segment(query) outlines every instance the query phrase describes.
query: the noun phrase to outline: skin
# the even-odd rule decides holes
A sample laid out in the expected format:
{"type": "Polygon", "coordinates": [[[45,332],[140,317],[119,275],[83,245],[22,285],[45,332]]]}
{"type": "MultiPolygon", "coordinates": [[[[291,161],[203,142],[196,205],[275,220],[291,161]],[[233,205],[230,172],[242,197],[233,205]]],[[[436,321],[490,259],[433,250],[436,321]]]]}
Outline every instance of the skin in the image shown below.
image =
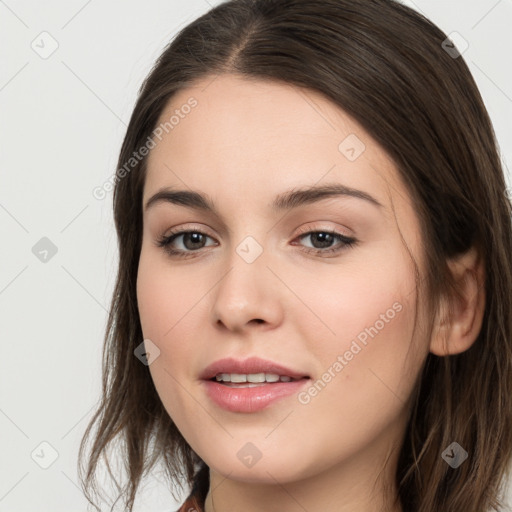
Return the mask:
{"type": "MultiPolygon", "coordinates": [[[[424,262],[420,226],[411,198],[389,156],[353,119],[318,93],[284,84],[225,75],[208,77],[174,96],[160,118],[164,122],[192,96],[199,102],[150,152],[143,197],[144,203],[162,187],[197,190],[213,199],[219,215],[161,201],[144,211],[144,229],[137,285],[138,302],[143,335],[159,347],[160,353],[149,368],[162,403],[191,447],[209,465],[211,484],[205,512],[237,510],[271,512],[317,510],[341,512],[402,511],[391,504],[398,451],[404,435],[409,408],[408,400],[429,350],[441,354],[466,350],[477,336],[484,308],[478,280],[466,279],[466,300],[453,324],[440,323],[431,336],[423,327],[423,309],[419,309],[418,325],[413,337],[414,315],[417,298],[412,255],[422,273],[424,262]],[[226,356],[244,358],[255,355],[297,369],[317,380],[331,368],[331,381],[305,405],[293,394],[256,413],[234,413],[221,409],[206,396],[198,374],[210,363],[226,356]],[[342,184],[371,194],[383,207],[347,195],[327,198],[286,211],[274,212],[268,206],[275,196],[289,189],[331,183],[342,184]],[[332,366],[364,329],[374,325],[397,302],[402,309],[337,373],[332,366]],[[155,243],[172,229],[206,233],[202,245],[178,236],[172,247],[189,252],[185,258],[173,257],[155,243]],[[336,237],[325,249],[307,232],[331,230],[358,240],[353,247],[345,247],[336,237]],[[256,239],[264,252],[249,264],[235,250],[248,235],[256,239]],[[339,147],[340,142],[353,133],[365,144],[365,151],[352,162],[339,147]],[[249,441],[258,448],[262,458],[251,467],[245,467],[236,454],[249,441]],[[342,248],[336,255],[324,253],[333,246],[342,248]],[[308,248],[325,252],[306,253],[308,248]]],[[[477,264],[476,253],[454,263],[453,270],[467,277],[467,268],[477,264]]]]}

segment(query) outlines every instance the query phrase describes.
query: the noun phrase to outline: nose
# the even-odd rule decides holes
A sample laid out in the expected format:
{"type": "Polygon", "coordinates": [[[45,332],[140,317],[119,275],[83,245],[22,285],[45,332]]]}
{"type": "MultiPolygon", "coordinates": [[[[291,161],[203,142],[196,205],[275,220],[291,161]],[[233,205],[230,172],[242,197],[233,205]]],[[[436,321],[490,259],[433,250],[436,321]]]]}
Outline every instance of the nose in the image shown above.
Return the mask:
{"type": "Polygon", "coordinates": [[[235,253],[234,257],[230,259],[230,266],[217,285],[212,291],[212,320],[215,327],[239,333],[249,329],[269,329],[277,327],[282,321],[283,315],[283,302],[286,298],[284,291],[285,286],[276,276],[277,272],[269,267],[269,260],[264,251],[256,260],[250,263],[246,262],[235,253]]]}

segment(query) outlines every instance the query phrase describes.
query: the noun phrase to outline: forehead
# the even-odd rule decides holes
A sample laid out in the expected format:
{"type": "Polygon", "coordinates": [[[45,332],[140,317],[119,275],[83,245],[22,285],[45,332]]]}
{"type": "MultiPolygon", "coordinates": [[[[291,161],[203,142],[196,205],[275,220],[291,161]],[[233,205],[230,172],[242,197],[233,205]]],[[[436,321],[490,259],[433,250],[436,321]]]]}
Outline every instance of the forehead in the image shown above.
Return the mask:
{"type": "Polygon", "coordinates": [[[389,194],[397,194],[407,201],[408,195],[390,158],[360,125],[335,104],[317,92],[281,82],[251,79],[234,75],[208,76],[178,92],[163,110],[158,125],[164,128],[149,155],[144,198],[161,187],[174,186],[201,190],[213,197],[249,200],[265,196],[265,204],[269,195],[296,186],[308,186],[336,181],[350,187],[366,190],[384,204],[389,203],[389,194]]]}

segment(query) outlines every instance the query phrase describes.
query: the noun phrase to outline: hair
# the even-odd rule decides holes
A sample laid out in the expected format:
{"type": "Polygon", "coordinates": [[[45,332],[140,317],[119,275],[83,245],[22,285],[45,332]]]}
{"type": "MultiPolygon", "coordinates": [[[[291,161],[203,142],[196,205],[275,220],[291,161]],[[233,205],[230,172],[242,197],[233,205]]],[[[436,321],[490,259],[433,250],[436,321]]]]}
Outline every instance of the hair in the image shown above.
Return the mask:
{"type": "Polygon", "coordinates": [[[393,0],[233,0],[218,5],[182,29],[168,45],[141,86],[120,153],[113,200],[115,222],[119,246],[119,265],[104,342],[101,401],[85,432],[79,451],[79,475],[87,498],[93,505],[92,492],[98,490],[96,474],[102,456],[113,479],[107,450],[119,441],[128,480],[123,488],[117,486],[131,512],[140,482],[160,460],[170,481],[182,488],[184,482],[208,492],[208,467],[186,442],[160,401],[147,366],[134,357],[134,349],[143,339],[137,304],[136,284],[142,234],[142,198],[147,158],[140,158],[129,173],[118,172],[149,139],[165,107],[177,92],[199,80],[221,74],[235,74],[247,79],[275,81],[317,91],[356,120],[391,157],[413,200],[421,227],[425,261],[424,279],[426,294],[421,303],[432,316],[442,296],[454,296],[457,290],[447,264],[449,259],[476,247],[485,265],[485,307],[481,330],[472,346],[461,354],[442,356],[428,354],[411,396],[411,409],[395,476],[400,503],[406,512],[478,512],[502,509],[502,483],[509,477],[512,452],[512,227],[512,210],[494,131],[480,94],[463,57],[447,53],[442,45],[448,36],[421,14],[393,0]],[[469,453],[469,458],[454,471],[440,455],[455,440],[469,453]],[[87,441],[93,440],[83,471],[87,441]]]}

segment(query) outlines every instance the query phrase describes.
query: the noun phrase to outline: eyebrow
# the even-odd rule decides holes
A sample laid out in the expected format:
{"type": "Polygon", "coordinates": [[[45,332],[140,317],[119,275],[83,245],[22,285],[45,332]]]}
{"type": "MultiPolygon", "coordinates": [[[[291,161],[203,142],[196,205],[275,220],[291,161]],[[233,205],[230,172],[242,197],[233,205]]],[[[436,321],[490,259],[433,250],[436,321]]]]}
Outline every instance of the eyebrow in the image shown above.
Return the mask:
{"type": "MultiPolygon", "coordinates": [[[[313,186],[290,190],[282,193],[276,196],[270,206],[271,209],[276,212],[284,210],[289,210],[300,206],[317,202],[327,198],[337,197],[341,196],[352,197],[363,200],[379,208],[384,208],[382,204],[376,199],[366,192],[337,183],[318,186],[313,186]]],[[[171,188],[163,188],[150,197],[145,206],[146,211],[151,207],[159,203],[169,203],[183,206],[216,214],[218,213],[214,203],[209,197],[196,191],[186,190],[174,190],[171,188]]]]}

